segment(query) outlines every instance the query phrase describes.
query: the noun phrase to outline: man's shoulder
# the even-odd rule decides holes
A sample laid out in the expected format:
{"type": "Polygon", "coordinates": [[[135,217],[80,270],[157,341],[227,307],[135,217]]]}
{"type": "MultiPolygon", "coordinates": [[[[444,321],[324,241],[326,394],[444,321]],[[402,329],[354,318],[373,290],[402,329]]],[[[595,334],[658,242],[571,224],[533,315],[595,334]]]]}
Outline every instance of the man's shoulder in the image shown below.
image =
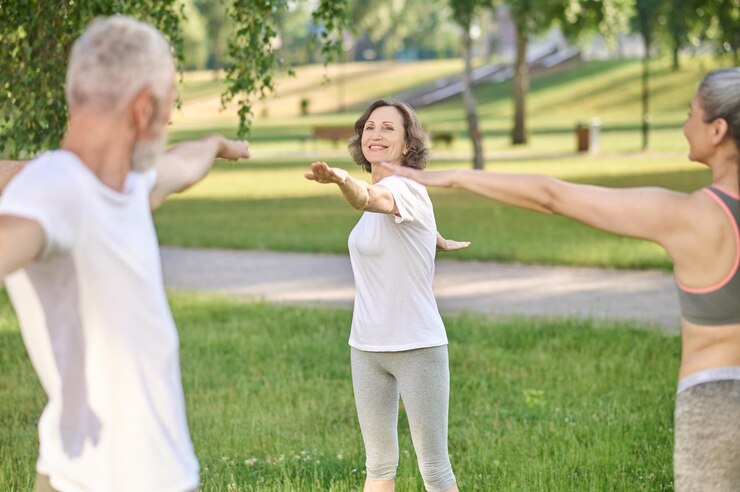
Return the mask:
{"type": "Polygon", "coordinates": [[[62,150],[54,150],[45,152],[32,160],[26,165],[23,172],[32,169],[41,169],[46,172],[61,173],[79,173],[83,171],[84,166],[78,157],[74,154],[68,151],[62,150]]]}
{"type": "Polygon", "coordinates": [[[78,202],[86,193],[86,169],[73,154],[66,152],[53,151],[44,153],[28,163],[8,185],[3,191],[1,203],[5,209],[13,204],[19,206],[23,204],[45,204],[52,207],[63,207],[69,203],[78,202]]]}
{"type": "Polygon", "coordinates": [[[40,187],[53,186],[61,192],[66,188],[79,189],[84,182],[87,171],[84,166],[74,154],[64,151],[49,151],[32,160],[21,170],[11,186],[15,184],[22,186],[40,187]]]}

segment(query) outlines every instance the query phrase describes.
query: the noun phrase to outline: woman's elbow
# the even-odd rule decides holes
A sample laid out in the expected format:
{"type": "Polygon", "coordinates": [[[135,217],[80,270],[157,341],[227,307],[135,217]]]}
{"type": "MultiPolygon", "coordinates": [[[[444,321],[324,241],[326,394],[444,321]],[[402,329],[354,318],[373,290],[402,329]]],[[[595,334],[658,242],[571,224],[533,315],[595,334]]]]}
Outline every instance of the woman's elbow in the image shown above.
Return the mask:
{"type": "Polygon", "coordinates": [[[543,183],[541,193],[540,192],[541,200],[539,204],[538,203],[541,212],[547,214],[560,214],[562,209],[563,199],[563,191],[562,183],[552,178],[546,178],[545,182],[543,183]]]}

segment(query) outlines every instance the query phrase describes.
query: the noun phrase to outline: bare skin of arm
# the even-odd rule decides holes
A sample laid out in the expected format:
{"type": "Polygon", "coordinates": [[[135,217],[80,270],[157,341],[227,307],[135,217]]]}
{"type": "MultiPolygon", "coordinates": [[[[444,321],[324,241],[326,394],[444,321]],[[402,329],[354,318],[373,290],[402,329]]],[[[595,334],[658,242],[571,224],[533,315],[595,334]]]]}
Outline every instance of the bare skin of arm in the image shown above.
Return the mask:
{"type": "Polygon", "coordinates": [[[184,142],[176,145],[169,149],[162,157],[156,167],[157,176],[155,185],[150,195],[150,205],[153,210],[159,207],[169,195],[186,190],[206,177],[216,159],[225,159],[229,160],[248,159],[250,155],[247,141],[229,140],[220,136],[211,136],[199,140],[184,142]]]}
{"type": "Polygon", "coordinates": [[[716,233],[718,222],[722,217],[715,214],[708,215],[715,220],[708,220],[707,209],[713,207],[712,200],[701,192],[686,194],[659,188],[612,189],[594,186],[570,183],[542,175],[508,174],[466,170],[438,171],[421,171],[382,164],[389,172],[414,179],[427,186],[458,187],[506,204],[547,214],[558,214],[611,233],[653,241],[663,246],[675,262],[679,275],[685,270],[686,277],[693,277],[692,265],[697,256],[695,240],[697,234],[711,239],[716,233]]]}
{"type": "Polygon", "coordinates": [[[43,252],[46,239],[42,228],[36,221],[9,215],[0,215],[0,280],[19,269],[29,264],[43,252]]]}
{"type": "Polygon", "coordinates": [[[387,187],[376,185],[371,185],[366,182],[352,177],[344,170],[340,168],[329,167],[326,162],[314,162],[311,166],[312,172],[303,174],[307,179],[324,184],[336,184],[349,204],[354,208],[358,210],[390,214],[398,214],[398,209],[392,194],[387,187]]]}
{"type": "MultiPolygon", "coordinates": [[[[352,207],[360,210],[398,215],[398,210],[391,192],[385,186],[372,185],[352,177],[343,169],[330,167],[324,162],[313,162],[312,167],[312,172],[304,175],[307,179],[325,184],[330,183],[337,184],[345,198],[352,207]]],[[[466,248],[471,244],[467,241],[458,241],[446,239],[437,231],[436,246],[437,252],[451,252],[466,248]]]]}

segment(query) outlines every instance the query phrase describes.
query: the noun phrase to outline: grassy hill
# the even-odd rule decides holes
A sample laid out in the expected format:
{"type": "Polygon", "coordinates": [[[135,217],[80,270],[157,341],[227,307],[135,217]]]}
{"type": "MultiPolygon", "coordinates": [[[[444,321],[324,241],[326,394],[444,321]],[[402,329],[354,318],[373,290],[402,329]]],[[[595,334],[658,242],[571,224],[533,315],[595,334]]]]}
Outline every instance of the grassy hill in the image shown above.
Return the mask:
{"type": "MultiPolygon", "coordinates": [[[[640,150],[641,94],[639,60],[586,61],[572,69],[533,76],[528,99],[528,121],[531,137],[528,146],[512,148],[509,139],[512,115],[511,84],[507,82],[481,85],[476,90],[481,126],[485,136],[485,148],[489,151],[540,151],[555,152],[572,151],[575,145],[573,133],[577,123],[599,118],[602,126],[601,148],[607,153],[640,150]]],[[[437,60],[420,62],[382,62],[298,67],[295,77],[278,77],[276,93],[255,105],[256,120],[250,140],[267,151],[299,152],[305,149],[305,140],[315,124],[352,124],[367,101],[425,85],[436,79],[460,72],[461,60],[437,60]],[[310,115],[302,118],[299,114],[301,98],[309,99],[310,115]],[[341,106],[352,109],[339,112],[341,106]]],[[[710,59],[699,58],[686,61],[681,71],[672,73],[668,59],[652,62],[650,85],[652,126],[650,150],[685,152],[686,146],[675,133],[681,126],[687,105],[704,74],[717,65],[710,59]]],[[[219,112],[220,94],[224,87],[223,81],[214,79],[211,73],[186,74],[182,87],[183,107],[173,119],[173,142],[213,131],[233,134],[237,125],[236,110],[233,106],[219,112]]],[[[423,122],[429,129],[453,132],[458,138],[449,150],[455,152],[468,152],[465,118],[461,98],[456,97],[447,101],[417,110],[423,122]]],[[[332,149],[330,144],[316,143],[313,149],[332,149]]]]}

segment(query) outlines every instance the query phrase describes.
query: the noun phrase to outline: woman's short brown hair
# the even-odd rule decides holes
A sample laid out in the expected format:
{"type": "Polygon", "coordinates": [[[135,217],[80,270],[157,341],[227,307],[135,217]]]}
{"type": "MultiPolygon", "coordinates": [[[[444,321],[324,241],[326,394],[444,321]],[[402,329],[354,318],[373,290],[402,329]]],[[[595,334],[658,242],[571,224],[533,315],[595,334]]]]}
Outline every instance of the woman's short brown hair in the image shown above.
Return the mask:
{"type": "Polygon", "coordinates": [[[404,124],[404,137],[406,145],[406,152],[402,165],[416,169],[425,169],[429,150],[426,144],[426,135],[413,109],[408,105],[401,102],[381,99],[374,102],[370,105],[355,123],[355,135],[351,138],[348,146],[351,156],[355,162],[369,172],[371,171],[371,164],[364,156],[361,142],[365,124],[374,110],[380,107],[390,106],[396,108],[402,116],[404,124]]]}

